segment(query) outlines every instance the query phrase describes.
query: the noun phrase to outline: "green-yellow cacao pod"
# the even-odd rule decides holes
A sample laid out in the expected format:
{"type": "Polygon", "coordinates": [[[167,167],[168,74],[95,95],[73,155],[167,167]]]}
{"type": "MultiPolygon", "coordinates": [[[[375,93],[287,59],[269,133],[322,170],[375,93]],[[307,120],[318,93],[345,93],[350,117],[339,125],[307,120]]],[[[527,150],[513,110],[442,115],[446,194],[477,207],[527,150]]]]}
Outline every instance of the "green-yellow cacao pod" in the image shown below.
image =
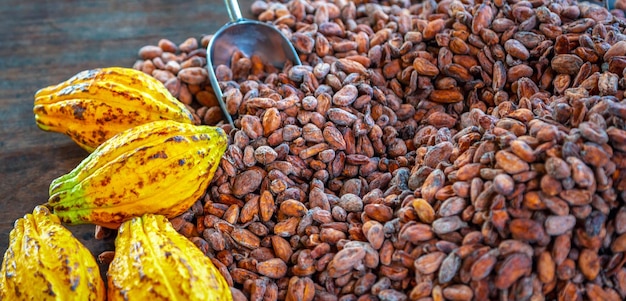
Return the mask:
{"type": "Polygon", "coordinates": [[[115,67],[104,68],[82,71],[64,82],[41,89],[36,92],[33,111],[36,123],[43,130],[62,133],[67,135],[85,150],[91,152],[98,146],[119,132],[138,125],[159,120],[172,120],[184,123],[193,123],[194,119],[190,111],[168,91],[161,82],[143,72],[131,68],[115,67]]]}
{"type": "Polygon", "coordinates": [[[136,217],[123,223],[120,227],[115,242],[115,255],[107,273],[108,283],[108,300],[182,300],[223,301],[232,300],[231,292],[226,281],[208,257],[189,240],[174,230],[171,224],[164,216],[147,214],[140,217],[136,217]]]}
{"type": "Polygon", "coordinates": [[[203,195],[217,168],[220,160],[227,147],[228,139],[222,128],[179,123],[174,121],[155,121],[126,130],[106,141],[70,172],[52,181],[49,192],[50,196],[47,206],[63,221],[71,224],[90,223],[116,229],[122,222],[147,213],[160,214],[171,218],[180,214],[189,208],[203,195]]]}
{"type": "Polygon", "coordinates": [[[58,217],[50,213],[48,209],[42,206],[37,206],[31,214],[27,214],[15,222],[14,228],[11,232],[9,247],[5,253],[0,274],[0,300],[106,300],[106,291],[95,259],[87,248],[73,236],[71,232],[62,225],[58,217]]]}

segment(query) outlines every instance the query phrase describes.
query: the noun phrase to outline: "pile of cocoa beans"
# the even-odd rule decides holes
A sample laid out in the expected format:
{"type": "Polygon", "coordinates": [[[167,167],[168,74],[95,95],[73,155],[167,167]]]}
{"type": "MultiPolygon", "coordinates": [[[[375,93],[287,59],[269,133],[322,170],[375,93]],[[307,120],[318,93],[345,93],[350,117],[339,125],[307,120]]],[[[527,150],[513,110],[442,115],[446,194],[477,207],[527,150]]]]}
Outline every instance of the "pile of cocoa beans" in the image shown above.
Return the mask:
{"type": "Polygon", "coordinates": [[[255,54],[234,53],[230,66],[218,66],[217,73],[229,112],[235,120],[235,128],[225,123],[206,71],[206,47],[212,35],[189,39],[179,44],[165,39],[140,49],[135,68],[154,76],[195,113],[198,123],[222,126],[230,135],[230,145],[205,196],[184,214],[171,220],[175,227],[211,257],[232,288],[234,300],[622,300],[626,298],[626,132],[625,71],[626,63],[626,21],[622,10],[609,11],[595,4],[565,0],[448,0],[413,3],[407,0],[371,1],[324,1],[292,0],[287,2],[255,1],[250,9],[257,19],[274,25],[292,42],[303,64],[288,63],[282,69],[266,65],[255,54]]]}

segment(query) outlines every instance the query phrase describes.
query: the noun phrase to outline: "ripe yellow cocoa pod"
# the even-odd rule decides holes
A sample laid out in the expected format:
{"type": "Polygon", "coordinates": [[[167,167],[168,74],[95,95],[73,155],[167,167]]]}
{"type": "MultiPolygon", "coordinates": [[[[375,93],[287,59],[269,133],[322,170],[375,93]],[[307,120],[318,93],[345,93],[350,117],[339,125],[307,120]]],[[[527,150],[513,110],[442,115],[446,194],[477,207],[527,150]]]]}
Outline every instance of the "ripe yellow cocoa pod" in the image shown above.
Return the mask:
{"type": "Polygon", "coordinates": [[[48,209],[42,206],[37,206],[32,212],[17,220],[11,233],[9,246],[5,253],[0,274],[0,300],[106,300],[106,292],[96,260],[85,246],[73,236],[71,232],[62,225],[58,217],[50,213],[48,209]]]}
{"type": "Polygon", "coordinates": [[[119,132],[138,125],[159,120],[171,120],[190,124],[194,122],[191,112],[167,90],[161,82],[143,72],[131,68],[115,67],[104,68],[82,71],[64,82],[41,89],[36,92],[33,111],[36,123],[43,130],[62,133],[66,134],[80,146],[91,153],[98,146],[119,132]]]}
{"type": "Polygon", "coordinates": [[[110,228],[116,228],[123,222],[133,217],[148,213],[159,214],[171,217],[181,214],[193,205],[205,192],[227,147],[228,139],[222,128],[179,123],[174,121],[155,121],[126,130],[106,141],[70,172],[52,181],[49,192],[50,196],[47,205],[64,222],[72,224],[91,223],[110,228]]]}
{"type": "Polygon", "coordinates": [[[120,227],[115,242],[115,256],[109,267],[107,274],[108,282],[108,301],[121,300],[201,300],[205,301],[232,300],[231,292],[226,281],[210,259],[187,238],[176,232],[165,216],[147,214],[140,217],[136,217],[123,223],[120,227]]]}

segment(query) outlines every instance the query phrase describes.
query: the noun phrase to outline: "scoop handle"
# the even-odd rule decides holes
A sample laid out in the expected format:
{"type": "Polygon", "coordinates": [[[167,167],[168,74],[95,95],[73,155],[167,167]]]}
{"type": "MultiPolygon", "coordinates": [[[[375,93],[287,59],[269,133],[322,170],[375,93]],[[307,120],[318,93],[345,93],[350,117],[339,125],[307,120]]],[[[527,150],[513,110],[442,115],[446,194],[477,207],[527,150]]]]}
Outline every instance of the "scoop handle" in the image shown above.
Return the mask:
{"type": "Polygon", "coordinates": [[[237,0],[224,0],[230,19],[233,22],[243,19],[243,17],[237,0]]]}

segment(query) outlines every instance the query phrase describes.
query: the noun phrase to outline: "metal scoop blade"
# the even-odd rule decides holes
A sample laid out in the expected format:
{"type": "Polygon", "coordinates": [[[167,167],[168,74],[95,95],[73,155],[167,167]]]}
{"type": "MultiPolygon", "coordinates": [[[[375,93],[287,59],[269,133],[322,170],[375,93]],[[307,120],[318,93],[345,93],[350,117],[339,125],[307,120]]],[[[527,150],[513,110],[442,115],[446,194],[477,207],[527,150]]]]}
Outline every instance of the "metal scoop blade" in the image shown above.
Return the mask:
{"type": "Polygon", "coordinates": [[[220,65],[230,66],[232,54],[238,50],[250,58],[253,54],[260,57],[265,64],[270,64],[277,68],[282,69],[284,65],[287,61],[291,61],[295,65],[301,65],[301,62],[295,49],[287,37],[272,25],[254,20],[243,19],[237,0],[224,0],[230,17],[231,21],[219,29],[214,35],[208,45],[207,50],[207,67],[210,81],[217,98],[222,111],[229,124],[234,127],[232,117],[228,112],[226,106],[218,80],[216,76],[215,68],[220,65]]]}

